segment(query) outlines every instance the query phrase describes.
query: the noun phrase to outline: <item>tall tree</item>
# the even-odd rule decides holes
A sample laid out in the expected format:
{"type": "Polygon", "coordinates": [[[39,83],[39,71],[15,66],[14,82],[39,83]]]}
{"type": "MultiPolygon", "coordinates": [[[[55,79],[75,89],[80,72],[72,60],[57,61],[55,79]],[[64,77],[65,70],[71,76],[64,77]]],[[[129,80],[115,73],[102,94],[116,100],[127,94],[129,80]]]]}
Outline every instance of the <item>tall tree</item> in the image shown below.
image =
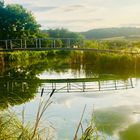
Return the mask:
{"type": "Polygon", "coordinates": [[[16,4],[9,4],[11,5],[1,6],[0,9],[0,39],[4,39],[11,38],[9,39],[15,38],[13,39],[18,38],[34,37],[38,34],[40,26],[35,19],[35,18],[32,13],[28,11],[20,5],[16,4]]]}

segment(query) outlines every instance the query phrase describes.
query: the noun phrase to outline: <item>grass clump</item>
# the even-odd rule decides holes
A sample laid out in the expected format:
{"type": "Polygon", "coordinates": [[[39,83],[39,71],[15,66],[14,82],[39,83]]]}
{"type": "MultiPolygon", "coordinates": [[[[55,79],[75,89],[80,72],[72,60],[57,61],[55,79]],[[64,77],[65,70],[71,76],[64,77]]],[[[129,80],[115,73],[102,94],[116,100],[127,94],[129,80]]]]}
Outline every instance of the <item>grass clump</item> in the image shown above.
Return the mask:
{"type": "Polygon", "coordinates": [[[31,132],[31,128],[27,125],[24,127],[22,123],[18,118],[16,114],[10,111],[3,111],[5,112],[0,112],[0,139],[3,140],[15,140],[19,139],[20,140],[20,139],[25,140],[29,140],[30,138],[31,132]]]}
{"type": "Polygon", "coordinates": [[[94,113],[93,111],[91,117],[89,124],[85,130],[83,128],[82,122],[85,112],[86,108],[86,104],[85,106],[82,113],[80,120],[75,133],[74,138],[73,140],[101,140],[99,139],[105,140],[105,138],[101,135],[100,137],[99,132],[95,124],[95,120],[94,113]],[[80,129],[81,127],[81,131],[82,133],[81,134],[81,138],[78,138],[78,133],[80,129]]]}
{"type": "MultiPolygon", "coordinates": [[[[44,128],[40,128],[41,119],[46,111],[47,109],[51,104],[52,103],[51,98],[54,93],[55,89],[50,93],[50,94],[47,100],[47,101],[42,100],[42,97],[40,100],[36,116],[35,122],[32,124],[29,122],[25,123],[24,119],[25,113],[24,109],[23,108],[22,115],[21,114],[22,118],[23,119],[19,119],[16,113],[9,111],[4,111],[0,112],[0,140],[43,140],[45,136],[47,140],[49,140],[51,136],[50,137],[49,130],[49,126],[48,129],[44,128]]],[[[43,96],[43,94],[44,90],[42,88],[41,96],[43,96]]]]}

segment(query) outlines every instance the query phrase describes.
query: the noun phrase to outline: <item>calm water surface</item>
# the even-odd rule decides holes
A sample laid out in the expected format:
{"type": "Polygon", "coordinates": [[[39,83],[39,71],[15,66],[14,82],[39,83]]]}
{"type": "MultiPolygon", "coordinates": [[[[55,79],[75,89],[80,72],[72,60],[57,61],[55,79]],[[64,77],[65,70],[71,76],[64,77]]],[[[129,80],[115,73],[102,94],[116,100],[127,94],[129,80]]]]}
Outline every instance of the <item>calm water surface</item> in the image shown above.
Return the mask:
{"type": "Polygon", "coordinates": [[[26,121],[30,121],[34,120],[37,110],[40,99],[41,100],[46,100],[48,97],[48,93],[50,93],[52,89],[56,88],[56,92],[54,94],[52,98],[53,103],[46,112],[42,120],[41,127],[49,127],[50,134],[52,135],[52,139],[57,140],[70,140],[73,138],[84,107],[86,104],[86,111],[84,115],[83,122],[84,129],[88,125],[91,118],[91,115],[94,109],[95,123],[100,134],[104,136],[108,140],[140,140],[140,85],[139,70],[136,66],[132,66],[128,68],[121,65],[123,64],[115,64],[118,65],[113,67],[116,60],[113,61],[109,64],[106,64],[102,67],[101,63],[97,62],[95,64],[95,57],[90,56],[81,58],[81,54],[74,54],[64,58],[56,56],[58,57],[49,58],[45,60],[41,61],[32,61],[32,64],[27,64],[30,62],[5,62],[1,63],[0,92],[1,99],[0,100],[0,110],[11,108],[20,115],[24,107],[26,111],[26,121]],[[72,81],[67,82],[64,80],[57,81],[56,85],[51,83],[42,83],[34,82],[40,79],[79,79],[83,79],[87,78],[86,82],[81,80],[76,82],[72,81]],[[45,88],[44,93],[42,99],[41,99],[40,94],[42,88],[45,88]],[[97,78],[93,82],[87,80],[91,78],[97,78]],[[123,66],[122,70],[120,67],[123,66]],[[112,62],[112,67],[111,69],[111,64],[112,62]],[[88,62],[93,61],[90,63],[88,62]],[[31,80],[24,80],[29,79],[31,80]]]}

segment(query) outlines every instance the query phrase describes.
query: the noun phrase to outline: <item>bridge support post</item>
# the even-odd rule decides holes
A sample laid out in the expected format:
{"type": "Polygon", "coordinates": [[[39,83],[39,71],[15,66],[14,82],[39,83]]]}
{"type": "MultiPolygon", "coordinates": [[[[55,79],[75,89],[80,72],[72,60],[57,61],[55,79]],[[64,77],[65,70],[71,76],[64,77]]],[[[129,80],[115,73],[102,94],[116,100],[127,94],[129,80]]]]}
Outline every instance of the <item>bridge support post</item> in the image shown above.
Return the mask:
{"type": "Polygon", "coordinates": [[[131,86],[133,88],[134,88],[132,78],[130,78],[131,86]]]}
{"type": "Polygon", "coordinates": [[[68,39],[67,42],[67,48],[70,48],[70,43],[71,45],[70,40],[71,39],[68,39]]]}
{"type": "Polygon", "coordinates": [[[38,39],[35,39],[36,47],[37,49],[38,47],[38,39]]]}
{"type": "Polygon", "coordinates": [[[21,49],[23,45],[22,39],[20,41],[21,45],[21,49]]]}
{"type": "Polygon", "coordinates": [[[98,81],[99,91],[101,90],[101,85],[100,81],[98,81]]]}
{"type": "Polygon", "coordinates": [[[126,87],[124,88],[128,89],[127,84],[127,83],[128,82],[124,81],[126,87]]]}
{"type": "Polygon", "coordinates": [[[85,88],[86,88],[85,82],[83,82],[83,92],[85,92],[85,88]]]}
{"type": "Polygon", "coordinates": [[[24,43],[25,50],[27,47],[27,42],[25,38],[24,43]]]}
{"type": "Polygon", "coordinates": [[[71,91],[71,83],[69,83],[69,88],[71,91]]]}
{"type": "Polygon", "coordinates": [[[8,48],[8,42],[9,41],[5,40],[5,45],[7,51],[8,48]]]}
{"type": "Polygon", "coordinates": [[[10,48],[12,49],[13,48],[12,44],[12,40],[10,40],[10,48]]]}
{"type": "Polygon", "coordinates": [[[115,81],[114,85],[115,83],[115,90],[117,90],[117,84],[115,79],[114,83],[115,81]]]}
{"type": "Polygon", "coordinates": [[[53,39],[51,39],[51,48],[53,48],[53,39]]]}
{"type": "Polygon", "coordinates": [[[69,92],[69,83],[67,81],[67,92],[69,92]]]}
{"type": "Polygon", "coordinates": [[[55,89],[56,89],[56,83],[52,82],[52,90],[55,89]]]}
{"type": "Polygon", "coordinates": [[[53,43],[53,48],[57,47],[56,46],[56,43],[54,38],[53,43]]]}
{"type": "Polygon", "coordinates": [[[41,39],[39,39],[39,47],[40,49],[42,44],[41,43],[41,39]]]}

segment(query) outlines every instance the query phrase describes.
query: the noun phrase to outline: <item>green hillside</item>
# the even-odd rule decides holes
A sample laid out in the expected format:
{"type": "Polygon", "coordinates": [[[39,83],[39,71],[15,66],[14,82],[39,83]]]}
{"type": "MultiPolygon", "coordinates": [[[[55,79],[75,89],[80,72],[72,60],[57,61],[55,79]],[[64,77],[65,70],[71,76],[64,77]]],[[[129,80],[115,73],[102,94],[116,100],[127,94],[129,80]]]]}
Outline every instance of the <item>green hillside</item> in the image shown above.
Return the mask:
{"type": "Polygon", "coordinates": [[[120,39],[118,38],[125,39],[140,39],[140,28],[132,27],[123,27],[119,28],[109,28],[95,29],[84,32],[81,32],[81,34],[85,36],[86,39],[120,39]]]}

